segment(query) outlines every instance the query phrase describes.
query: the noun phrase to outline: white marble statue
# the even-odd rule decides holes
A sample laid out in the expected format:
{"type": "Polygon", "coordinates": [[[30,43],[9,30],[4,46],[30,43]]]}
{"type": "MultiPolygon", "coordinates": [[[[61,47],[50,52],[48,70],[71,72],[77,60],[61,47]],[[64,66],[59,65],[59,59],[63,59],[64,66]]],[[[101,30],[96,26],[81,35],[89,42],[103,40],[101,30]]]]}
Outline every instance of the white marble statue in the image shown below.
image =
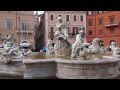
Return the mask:
{"type": "Polygon", "coordinates": [[[111,42],[110,49],[111,47],[112,52],[112,56],[119,57],[120,57],[120,48],[116,46],[116,43],[115,42],[111,42]]]}
{"type": "Polygon", "coordinates": [[[76,40],[73,44],[72,46],[72,50],[71,57],[73,58],[77,58],[75,57],[79,56],[83,58],[86,58],[88,54],[88,50],[86,48],[84,44],[84,38],[85,34],[84,30],[80,30],[79,33],[78,35],[77,33],[76,40]]]}
{"type": "Polygon", "coordinates": [[[12,35],[7,35],[7,37],[4,37],[4,43],[3,48],[3,52],[1,52],[1,56],[0,60],[5,63],[8,63],[14,59],[20,59],[25,58],[25,56],[31,53],[31,50],[26,51],[26,52],[22,50],[21,52],[20,47],[20,46],[14,43],[13,40],[14,39],[12,35]]]}
{"type": "Polygon", "coordinates": [[[110,48],[112,48],[110,49],[116,48],[116,42],[111,42],[110,48]]]}
{"type": "Polygon", "coordinates": [[[92,42],[92,44],[89,48],[89,53],[96,54],[101,52],[101,47],[100,49],[99,43],[100,39],[96,38],[94,38],[92,42]]]}
{"type": "Polygon", "coordinates": [[[66,25],[64,21],[63,21],[61,16],[58,16],[57,21],[57,25],[56,23],[57,30],[54,35],[54,36],[58,37],[56,38],[63,37],[65,41],[66,39],[67,41],[67,37],[70,36],[68,34],[68,30],[66,29],[66,25]]]}
{"type": "Polygon", "coordinates": [[[57,37],[57,42],[55,44],[54,49],[55,53],[57,56],[61,56],[70,55],[71,51],[71,45],[67,40],[67,39],[69,35],[68,34],[68,30],[66,29],[66,25],[64,21],[63,21],[61,16],[58,16],[57,21],[57,25],[56,23],[57,30],[54,35],[55,37],[56,39],[57,37]]]}
{"type": "Polygon", "coordinates": [[[54,48],[52,44],[52,40],[48,40],[47,45],[48,51],[46,51],[50,54],[54,54],[54,48]]]}

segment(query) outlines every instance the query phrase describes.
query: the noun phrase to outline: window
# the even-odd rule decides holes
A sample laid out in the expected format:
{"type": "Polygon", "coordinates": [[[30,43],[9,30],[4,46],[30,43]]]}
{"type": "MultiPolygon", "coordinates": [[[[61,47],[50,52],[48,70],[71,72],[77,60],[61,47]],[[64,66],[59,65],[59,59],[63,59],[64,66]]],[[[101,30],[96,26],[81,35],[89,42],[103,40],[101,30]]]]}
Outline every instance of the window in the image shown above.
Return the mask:
{"type": "Polygon", "coordinates": [[[79,32],[78,31],[78,27],[73,27],[73,35],[77,35],[79,32]]]}
{"type": "Polygon", "coordinates": [[[12,20],[8,19],[6,20],[5,21],[5,28],[8,29],[12,29],[12,24],[13,24],[12,20]]]}
{"type": "Polygon", "coordinates": [[[87,15],[93,15],[93,12],[91,11],[87,11],[87,15]]]}
{"type": "Polygon", "coordinates": [[[92,35],[92,30],[89,30],[89,35],[92,35]]]}
{"type": "Polygon", "coordinates": [[[53,20],[53,15],[50,15],[50,20],[53,20]]]}
{"type": "Polygon", "coordinates": [[[53,33],[53,27],[50,27],[50,32],[53,33]]]}
{"type": "Polygon", "coordinates": [[[99,33],[100,35],[103,34],[103,30],[101,29],[99,29],[99,33]]]}
{"type": "Polygon", "coordinates": [[[25,30],[29,29],[28,28],[28,26],[27,21],[21,21],[21,25],[20,29],[25,30]]]}
{"type": "Polygon", "coordinates": [[[63,15],[58,15],[60,17],[63,15]]]}
{"type": "Polygon", "coordinates": [[[88,26],[92,26],[92,21],[88,21],[88,26]]]}
{"type": "Polygon", "coordinates": [[[76,15],[74,15],[74,21],[76,21],[76,15]]]}
{"type": "Polygon", "coordinates": [[[113,23],[114,21],[114,17],[110,17],[110,22],[113,23]]]}
{"type": "Polygon", "coordinates": [[[80,19],[80,21],[83,21],[83,16],[81,14],[80,19]]]}
{"type": "Polygon", "coordinates": [[[99,19],[99,25],[102,25],[103,23],[103,19],[99,19]]]}
{"type": "Polygon", "coordinates": [[[23,33],[23,39],[27,39],[27,33],[23,33]]]}
{"type": "Polygon", "coordinates": [[[110,33],[113,34],[114,32],[114,27],[111,27],[110,29],[110,33]]]}
{"type": "Polygon", "coordinates": [[[70,27],[67,27],[68,33],[69,35],[70,33],[70,27]]]}
{"type": "Polygon", "coordinates": [[[70,22],[69,21],[69,15],[66,15],[66,21],[70,22]]]}

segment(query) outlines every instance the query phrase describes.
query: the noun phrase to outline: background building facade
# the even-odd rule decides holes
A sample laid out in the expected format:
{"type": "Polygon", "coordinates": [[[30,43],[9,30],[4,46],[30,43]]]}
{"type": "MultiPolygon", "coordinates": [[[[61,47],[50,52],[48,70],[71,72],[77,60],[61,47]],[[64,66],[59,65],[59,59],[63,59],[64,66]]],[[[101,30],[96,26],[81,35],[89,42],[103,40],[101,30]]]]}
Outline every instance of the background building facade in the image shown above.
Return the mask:
{"type": "MultiPolygon", "coordinates": [[[[1,37],[5,35],[12,34],[13,34],[16,39],[17,39],[17,43],[20,44],[18,43],[26,42],[30,43],[32,49],[34,46],[34,31],[33,33],[35,23],[34,12],[35,11],[0,11],[0,35],[1,37]]],[[[2,43],[1,41],[0,44],[2,43]]]]}
{"type": "Polygon", "coordinates": [[[76,41],[75,40],[75,37],[77,33],[78,35],[78,30],[79,32],[81,26],[84,26],[85,31],[86,29],[86,15],[85,11],[45,11],[45,39],[46,43],[45,41],[46,44],[49,38],[50,39],[54,41],[52,42],[56,41],[54,37],[54,34],[57,29],[56,27],[57,19],[58,16],[61,15],[63,19],[67,24],[67,28],[69,33],[71,43],[72,42],[76,41]]]}
{"type": "Polygon", "coordinates": [[[35,43],[35,51],[40,51],[42,48],[43,50],[43,48],[45,45],[45,15],[43,14],[39,15],[37,11],[35,14],[35,39],[34,37],[35,41],[34,39],[35,43]]]}
{"type": "Polygon", "coordinates": [[[101,39],[100,45],[103,46],[109,46],[112,41],[115,41],[118,47],[119,45],[120,47],[120,11],[87,11],[87,31],[86,29],[87,33],[87,42],[91,42],[95,37],[96,39],[96,37],[101,39]]]}

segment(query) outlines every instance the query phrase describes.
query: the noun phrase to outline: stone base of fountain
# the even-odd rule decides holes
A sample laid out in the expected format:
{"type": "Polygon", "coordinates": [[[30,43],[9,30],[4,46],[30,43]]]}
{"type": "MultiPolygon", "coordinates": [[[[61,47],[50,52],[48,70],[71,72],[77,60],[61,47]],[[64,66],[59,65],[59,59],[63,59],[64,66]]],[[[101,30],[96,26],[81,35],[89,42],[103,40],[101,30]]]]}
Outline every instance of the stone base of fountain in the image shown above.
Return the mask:
{"type": "Polygon", "coordinates": [[[18,60],[19,61],[14,60],[16,61],[12,61],[8,64],[5,64],[1,62],[0,63],[0,77],[1,79],[5,78],[5,79],[9,78],[13,79],[17,78],[15,79],[23,79],[25,69],[25,65],[22,64],[22,61],[18,60]]]}
{"type": "Polygon", "coordinates": [[[61,60],[56,60],[57,64],[57,72],[56,76],[60,79],[110,79],[117,78],[119,76],[120,72],[118,68],[119,60],[118,58],[110,58],[108,59],[92,60],[63,60],[59,59],[61,60]]]}
{"type": "Polygon", "coordinates": [[[48,59],[50,60],[46,59],[43,60],[41,59],[37,60],[23,60],[24,65],[25,63],[26,68],[24,76],[24,79],[55,79],[56,77],[56,64],[54,59],[50,59],[52,60],[48,59]]]}

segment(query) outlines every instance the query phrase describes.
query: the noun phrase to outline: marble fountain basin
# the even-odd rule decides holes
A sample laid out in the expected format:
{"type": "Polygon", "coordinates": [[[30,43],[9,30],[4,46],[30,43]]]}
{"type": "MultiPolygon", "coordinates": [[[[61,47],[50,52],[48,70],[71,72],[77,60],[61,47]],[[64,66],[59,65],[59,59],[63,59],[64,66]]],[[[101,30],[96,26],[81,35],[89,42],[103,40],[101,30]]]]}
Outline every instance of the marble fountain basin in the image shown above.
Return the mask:
{"type": "Polygon", "coordinates": [[[9,64],[5,64],[1,62],[0,63],[0,79],[23,79],[25,68],[25,66],[22,62],[22,60],[12,60],[9,64]]]}
{"type": "MultiPolygon", "coordinates": [[[[101,59],[92,60],[94,59],[84,60],[70,59],[70,56],[61,57],[61,60],[60,58],[53,55],[50,55],[50,58],[44,54],[42,54],[42,59],[38,59],[40,55],[32,57],[31,58],[33,59],[29,60],[24,60],[23,62],[25,65],[25,71],[24,78],[27,79],[53,79],[51,78],[55,79],[57,77],[59,79],[111,79],[116,78],[118,77],[120,73],[119,68],[119,63],[120,59],[115,57],[108,56],[104,56],[102,59],[100,54],[99,57],[101,59]]],[[[106,54],[102,54],[102,56],[104,55],[106,54]]]]}
{"type": "Polygon", "coordinates": [[[30,59],[27,59],[23,60],[24,65],[25,63],[25,68],[24,79],[56,79],[56,63],[54,59],[35,59],[37,60],[30,59]]]}
{"type": "Polygon", "coordinates": [[[61,79],[110,79],[117,78],[119,76],[120,72],[118,67],[119,63],[119,59],[118,58],[114,58],[115,57],[111,58],[105,58],[98,60],[68,60],[58,59],[54,61],[57,63],[57,71],[56,76],[61,79]]]}

